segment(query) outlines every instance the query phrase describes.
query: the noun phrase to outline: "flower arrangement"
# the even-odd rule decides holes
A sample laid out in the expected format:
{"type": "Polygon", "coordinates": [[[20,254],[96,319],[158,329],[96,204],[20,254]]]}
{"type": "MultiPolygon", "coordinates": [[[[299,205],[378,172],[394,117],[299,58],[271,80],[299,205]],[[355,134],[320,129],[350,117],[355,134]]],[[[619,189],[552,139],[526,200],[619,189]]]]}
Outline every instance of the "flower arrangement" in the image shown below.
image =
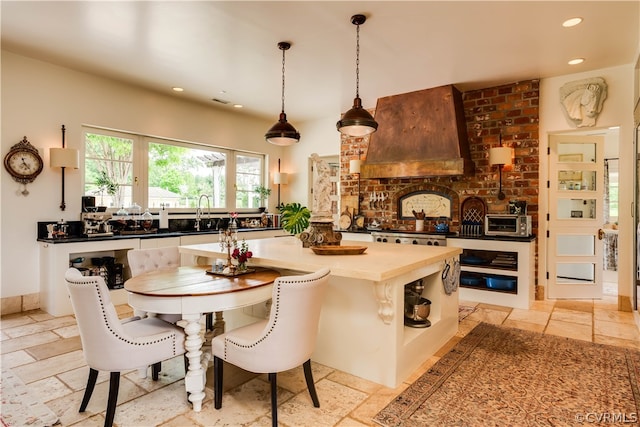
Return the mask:
{"type": "Polygon", "coordinates": [[[231,255],[232,258],[238,260],[238,270],[242,271],[246,269],[246,263],[253,255],[249,249],[248,245],[245,240],[241,241],[239,248],[236,240],[234,243],[234,249],[231,255]]]}

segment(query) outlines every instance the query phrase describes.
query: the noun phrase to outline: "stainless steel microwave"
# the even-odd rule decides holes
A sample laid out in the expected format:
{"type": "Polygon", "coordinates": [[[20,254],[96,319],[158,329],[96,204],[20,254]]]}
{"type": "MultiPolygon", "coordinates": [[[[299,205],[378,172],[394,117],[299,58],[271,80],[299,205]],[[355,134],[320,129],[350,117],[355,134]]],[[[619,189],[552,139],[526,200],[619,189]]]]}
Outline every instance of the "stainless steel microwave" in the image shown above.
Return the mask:
{"type": "Polygon", "coordinates": [[[532,231],[531,219],[531,215],[499,214],[488,214],[485,216],[484,229],[485,235],[492,236],[518,236],[523,237],[530,236],[532,231]]]}

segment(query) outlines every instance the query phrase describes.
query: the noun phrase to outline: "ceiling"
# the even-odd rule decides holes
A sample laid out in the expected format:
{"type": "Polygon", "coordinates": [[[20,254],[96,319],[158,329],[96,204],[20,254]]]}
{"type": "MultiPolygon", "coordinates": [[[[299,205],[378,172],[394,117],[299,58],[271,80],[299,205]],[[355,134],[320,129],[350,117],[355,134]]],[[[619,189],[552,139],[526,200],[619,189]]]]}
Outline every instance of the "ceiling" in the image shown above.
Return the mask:
{"type": "Polygon", "coordinates": [[[367,20],[360,28],[360,95],[365,108],[375,108],[376,98],[454,83],[462,91],[531,79],[550,77],[634,63],[638,51],[640,14],[639,1],[407,1],[193,1],[66,1],[1,1],[2,49],[148,88],[175,97],[199,101],[217,107],[276,120],[281,108],[282,54],[276,43],[288,40],[293,46],[286,52],[285,83],[285,109],[290,123],[335,115],[336,119],[353,104],[356,84],[356,28],[350,21],[352,14],[366,14],[367,20]],[[583,23],[574,28],[562,28],[563,20],[576,16],[584,18],[583,23]],[[567,60],[576,57],[586,58],[583,64],[569,67],[567,60]],[[183,93],[172,92],[174,85],[185,88],[183,93]],[[233,110],[233,103],[243,104],[243,109],[233,110]],[[215,98],[230,104],[211,101],[215,98]]]}

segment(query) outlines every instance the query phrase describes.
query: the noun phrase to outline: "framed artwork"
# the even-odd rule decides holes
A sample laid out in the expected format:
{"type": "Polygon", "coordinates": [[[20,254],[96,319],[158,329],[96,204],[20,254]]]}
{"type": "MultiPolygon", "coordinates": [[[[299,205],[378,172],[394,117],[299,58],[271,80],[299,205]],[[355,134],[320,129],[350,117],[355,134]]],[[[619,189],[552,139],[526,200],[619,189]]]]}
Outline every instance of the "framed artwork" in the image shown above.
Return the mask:
{"type": "MultiPolygon", "coordinates": [[[[582,171],[575,171],[560,170],[558,173],[558,181],[582,181],[582,171]]],[[[583,153],[576,153],[574,154],[558,154],[558,163],[579,163],[583,161],[583,153]]]]}

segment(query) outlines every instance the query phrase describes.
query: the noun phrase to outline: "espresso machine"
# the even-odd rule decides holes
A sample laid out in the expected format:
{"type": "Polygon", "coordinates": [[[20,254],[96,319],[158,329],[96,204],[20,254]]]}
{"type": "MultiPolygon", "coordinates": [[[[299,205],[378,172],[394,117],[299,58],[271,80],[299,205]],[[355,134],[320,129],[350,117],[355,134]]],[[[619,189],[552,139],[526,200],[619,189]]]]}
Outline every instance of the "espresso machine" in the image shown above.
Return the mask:
{"type": "Polygon", "coordinates": [[[81,219],[83,223],[83,234],[89,237],[100,237],[113,236],[112,225],[108,223],[112,219],[112,215],[104,212],[83,212],[81,215],[81,219]]]}

